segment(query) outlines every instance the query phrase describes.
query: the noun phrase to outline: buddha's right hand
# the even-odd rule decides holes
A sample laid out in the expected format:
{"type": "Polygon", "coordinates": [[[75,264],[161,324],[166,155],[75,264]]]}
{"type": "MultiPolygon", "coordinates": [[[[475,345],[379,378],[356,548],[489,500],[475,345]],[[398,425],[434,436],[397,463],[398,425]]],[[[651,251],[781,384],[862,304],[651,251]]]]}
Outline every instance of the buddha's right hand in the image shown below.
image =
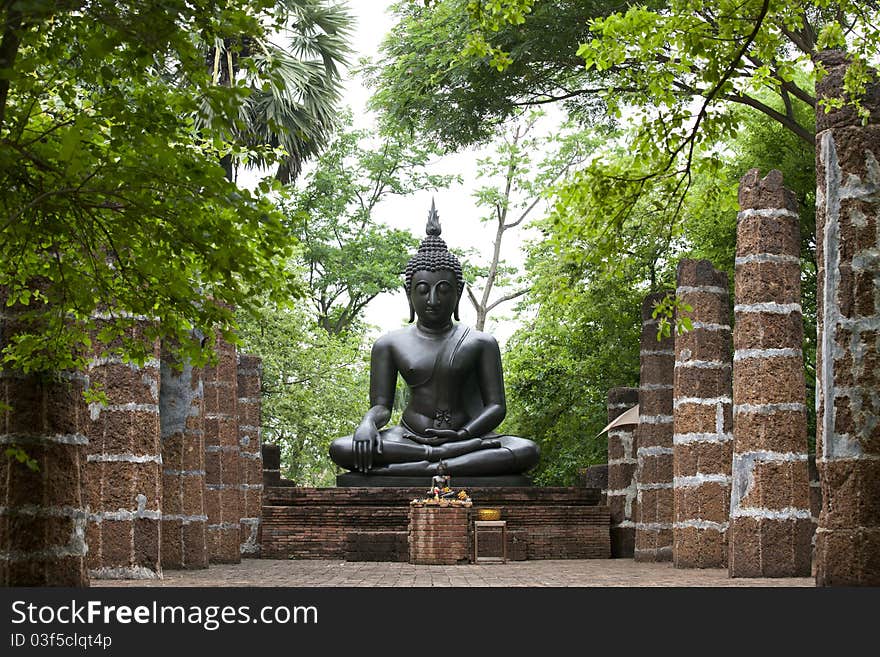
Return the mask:
{"type": "Polygon", "coordinates": [[[355,470],[366,473],[372,468],[373,452],[375,445],[375,452],[381,454],[383,450],[382,447],[382,438],[375,424],[369,421],[364,421],[359,425],[354,434],[352,441],[355,470]]]}

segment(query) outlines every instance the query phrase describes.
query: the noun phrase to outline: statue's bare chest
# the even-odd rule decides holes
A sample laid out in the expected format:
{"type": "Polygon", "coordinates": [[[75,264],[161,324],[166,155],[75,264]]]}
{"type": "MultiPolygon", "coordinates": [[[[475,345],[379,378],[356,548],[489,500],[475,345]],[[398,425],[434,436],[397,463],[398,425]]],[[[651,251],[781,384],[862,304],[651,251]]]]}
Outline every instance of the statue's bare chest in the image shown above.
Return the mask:
{"type": "Polygon", "coordinates": [[[454,381],[474,368],[475,350],[469,345],[465,344],[456,350],[453,358],[453,350],[440,341],[420,339],[412,343],[412,348],[395,350],[395,359],[398,371],[409,386],[418,386],[428,384],[438,375],[442,375],[444,379],[454,381]]]}

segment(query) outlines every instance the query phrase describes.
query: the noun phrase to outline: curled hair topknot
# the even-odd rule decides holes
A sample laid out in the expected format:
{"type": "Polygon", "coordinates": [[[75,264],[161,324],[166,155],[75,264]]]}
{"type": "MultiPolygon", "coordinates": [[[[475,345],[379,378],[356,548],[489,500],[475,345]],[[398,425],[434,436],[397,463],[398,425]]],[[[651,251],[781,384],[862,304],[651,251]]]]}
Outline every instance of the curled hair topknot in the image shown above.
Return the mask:
{"type": "Polygon", "coordinates": [[[450,252],[444,240],[439,237],[441,230],[439,218],[433,199],[429,215],[426,230],[427,235],[421,244],[417,252],[408,262],[405,271],[405,288],[408,295],[411,290],[412,276],[418,271],[434,272],[439,271],[450,271],[455,275],[458,286],[458,294],[463,293],[464,283],[461,264],[455,255],[450,252]]]}

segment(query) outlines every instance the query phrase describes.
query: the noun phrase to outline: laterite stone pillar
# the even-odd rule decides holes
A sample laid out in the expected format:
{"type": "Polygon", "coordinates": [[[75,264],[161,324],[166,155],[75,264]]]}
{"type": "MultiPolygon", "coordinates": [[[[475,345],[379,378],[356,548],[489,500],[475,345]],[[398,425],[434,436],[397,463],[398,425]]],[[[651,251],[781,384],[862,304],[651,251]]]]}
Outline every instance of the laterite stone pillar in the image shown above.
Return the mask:
{"type": "MultiPolygon", "coordinates": [[[[86,562],[86,537],[87,514],[85,488],[85,453],[88,410],[82,394],[88,378],[81,374],[55,374],[43,376],[4,370],[0,372],[0,401],[5,405],[0,412],[0,586],[33,587],[57,586],[84,587],[90,585],[86,562]],[[18,446],[36,461],[39,469],[34,471],[3,453],[10,446],[18,446]]],[[[9,309],[0,314],[0,348],[16,329],[9,309]]]]}
{"type": "Polygon", "coordinates": [[[674,333],[660,341],[657,340],[658,321],[652,318],[655,304],[672,293],[663,292],[647,295],[642,305],[642,325],[640,359],[639,424],[636,429],[637,459],[637,501],[634,560],[644,562],[671,561],[673,540],[673,416],[674,333]]]}
{"type": "Polygon", "coordinates": [[[261,396],[262,360],[256,356],[238,355],[237,406],[239,445],[241,462],[243,497],[243,514],[241,518],[241,553],[243,557],[260,557],[263,480],[263,462],[261,448],[261,396]]]}
{"type": "MultiPolygon", "coordinates": [[[[871,114],[866,126],[850,108],[817,113],[817,212],[816,233],[818,272],[817,459],[822,491],[822,504],[816,538],[816,579],[819,586],[880,586],[880,216],[880,86],[875,81],[869,85],[862,104],[871,114]]],[[[842,53],[829,52],[819,55],[828,73],[817,85],[817,97],[840,97],[847,63],[842,53]]]]}
{"type": "Polygon", "coordinates": [[[238,563],[241,559],[241,522],[244,501],[243,497],[237,404],[238,368],[235,345],[218,338],[216,346],[218,360],[217,365],[203,369],[206,492],[206,504],[209,562],[214,563],[238,563]]]}
{"type": "Polygon", "coordinates": [[[802,318],[800,286],[800,236],[797,203],[792,193],[784,188],[781,172],[773,170],[762,180],[757,170],[750,170],[740,183],[735,274],[734,383],[734,448],[729,539],[729,573],[731,577],[789,577],[810,575],[812,531],[807,451],[802,318]]]}
{"type": "Polygon", "coordinates": [[[677,568],[718,568],[727,566],[727,544],[733,439],[731,383],[731,333],[727,273],[716,271],[709,261],[684,259],[678,265],[676,295],[681,302],[691,307],[692,330],[676,336],[675,345],[674,408],[674,537],[673,560],[677,568]]]}
{"type": "Polygon", "coordinates": [[[264,443],[261,447],[261,454],[263,466],[263,486],[264,492],[267,487],[284,485],[281,476],[280,464],[281,458],[281,449],[279,445],[264,443]]]}
{"type": "MultiPolygon", "coordinates": [[[[90,382],[106,395],[107,404],[96,402],[90,404],[89,442],[87,452],[87,482],[90,510],[87,541],[89,546],[88,565],[92,579],[152,579],[161,577],[160,543],[162,486],[161,473],[162,465],[159,410],[160,352],[158,343],[152,345],[152,357],[141,366],[123,362],[118,356],[95,356],[88,369],[90,382]]],[[[139,339],[148,320],[139,320],[130,331],[131,339],[139,339]]]]}
{"type": "MultiPolygon", "coordinates": [[[[607,502],[611,516],[611,554],[613,558],[632,558],[634,554],[635,538],[636,482],[637,459],[634,432],[635,425],[613,427],[608,433],[608,479],[607,502]]],[[[609,423],[639,402],[638,388],[621,387],[612,389],[608,392],[607,410],[609,423]]]]}
{"type": "Polygon", "coordinates": [[[205,512],[204,402],[201,370],[187,363],[177,367],[169,350],[163,349],[161,368],[160,411],[163,465],[162,563],[164,568],[179,569],[195,569],[208,567],[207,538],[207,516],[205,512]]]}

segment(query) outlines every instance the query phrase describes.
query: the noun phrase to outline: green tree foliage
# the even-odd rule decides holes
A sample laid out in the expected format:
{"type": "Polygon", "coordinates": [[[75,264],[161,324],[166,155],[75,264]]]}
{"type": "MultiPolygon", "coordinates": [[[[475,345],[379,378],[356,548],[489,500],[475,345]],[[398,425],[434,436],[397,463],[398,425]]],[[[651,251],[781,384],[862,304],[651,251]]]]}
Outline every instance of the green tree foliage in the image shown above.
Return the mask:
{"type": "MultiPolygon", "coordinates": [[[[639,195],[664,190],[671,217],[676,215],[699,172],[698,158],[718,142],[732,140],[745,114],[735,108],[745,107],[765,115],[809,145],[814,144],[813,113],[803,107],[815,109],[814,80],[825,72],[814,59],[820,48],[845,47],[852,61],[845,79],[845,97],[825,101],[828,107],[851,103],[864,114],[860,101],[867,80],[874,76],[866,64],[878,54],[878,10],[876,3],[766,0],[730,3],[706,3],[699,0],[675,0],[655,5],[634,5],[591,21],[591,37],[580,44],[578,51],[589,71],[601,76],[602,83],[597,89],[612,115],[635,126],[628,139],[628,150],[633,154],[628,166],[593,171],[589,184],[600,184],[610,193],[602,212],[618,222],[639,195]]],[[[511,14],[522,13],[512,24],[522,19],[532,4],[527,0],[512,0],[511,14]]],[[[495,25],[484,20],[483,34],[489,34],[495,25]]]]}
{"type": "Polygon", "coordinates": [[[567,204],[573,196],[569,187],[581,188],[567,180],[555,186],[555,204],[549,217],[538,224],[544,237],[532,247],[526,268],[534,286],[526,298],[527,327],[517,332],[510,341],[505,362],[511,416],[506,426],[511,432],[533,438],[541,445],[542,457],[537,473],[538,481],[546,485],[572,485],[578,468],[606,461],[606,436],[596,436],[607,422],[607,391],[614,386],[638,386],[640,321],[641,301],[648,292],[674,287],[674,266],[682,242],[678,227],[663,222],[663,215],[647,197],[629,216],[618,231],[597,225],[585,230],[580,224],[580,206],[567,204]]]}
{"type": "Polygon", "coordinates": [[[600,225],[584,225],[577,205],[566,205],[574,194],[562,183],[552,216],[542,224],[545,238],[533,248],[528,270],[535,283],[527,301],[535,319],[511,340],[506,360],[512,432],[535,436],[544,451],[538,477],[545,483],[572,483],[577,468],[605,461],[605,442],[592,439],[605,423],[605,395],[612,386],[638,386],[639,307],[646,292],[675,288],[675,265],[681,257],[705,258],[727,273],[733,286],[738,182],[748,168],[759,168],[763,173],[778,167],[801,205],[802,254],[802,284],[805,334],[806,400],[812,400],[815,374],[815,174],[812,148],[770,119],[751,113],[741,119],[742,128],[733,141],[719,148],[713,175],[698,176],[693,191],[681,210],[682,222],[666,224],[663,204],[645,194],[624,220],[619,231],[600,225]]]}
{"type": "Polygon", "coordinates": [[[402,0],[391,9],[399,21],[382,45],[379,58],[365,68],[371,84],[377,89],[371,101],[375,107],[407,128],[451,149],[491,140],[499,124],[522,113],[522,108],[565,99],[574,112],[599,110],[602,104],[596,96],[582,91],[592,87],[582,61],[576,55],[577,44],[589,39],[589,20],[619,5],[598,0],[545,0],[535,3],[527,17],[513,2],[478,3],[471,0],[440,0],[433,2],[402,0]],[[481,45],[482,25],[491,20],[489,31],[501,59],[497,59],[481,45]],[[499,64],[505,68],[501,73],[496,69],[499,64]]]}
{"type": "Polygon", "coordinates": [[[611,387],[638,385],[640,314],[644,265],[638,258],[626,259],[625,266],[608,275],[573,267],[542,241],[533,251],[528,267],[535,284],[527,297],[528,309],[533,318],[509,340],[504,358],[509,414],[502,430],[534,439],[541,446],[541,460],[535,473],[536,481],[543,485],[573,485],[578,468],[606,461],[607,444],[605,435],[597,437],[607,420],[607,392],[611,387]]]}
{"type": "MultiPolygon", "coordinates": [[[[288,298],[302,290],[277,267],[290,256],[291,238],[274,206],[266,200],[267,182],[255,195],[228,182],[217,162],[226,155],[261,162],[280,155],[271,143],[252,148],[233,140],[252,91],[246,78],[227,86],[215,84],[201,44],[248,39],[254,44],[267,41],[281,19],[273,1],[169,0],[164,2],[8,0],[0,4],[0,180],[4,190],[0,228],[0,282],[8,302],[34,321],[34,330],[3,346],[4,365],[28,371],[80,367],[95,338],[136,360],[145,356],[142,341],[126,341],[130,326],[143,318],[152,318],[146,338],[171,337],[195,363],[205,358],[200,343],[190,338],[194,328],[211,337],[218,331],[232,339],[232,305],[246,310],[254,305],[254,289],[288,298]]],[[[238,64],[247,71],[258,65],[241,56],[238,64]]],[[[270,84],[281,84],[274,74],[266,74],[270,84]]]]}
{"type": "Polygon", "coordinates": [[[302,307],[281,307],[264,298],[259,312],[240,316],[241,336],[246,352],[261,356],[263,361],[262,398],[263,442],[281,445],[283,476],[305,486],[333,486],[338,469],[328,456],[329,444],[333,439],[353,432],[369,402],[369,353],[362,336],[350,332],[337,335],[330,334],[315,323],[314,318],[302,307]]]}
{"type": "Polygon", "coordinates": [[[458,177],[432,174],[426,169],[433,151],[416,145],[402,131],[387,131],[371,142],[369,132],[348,128],[338,133],[299,188],[292,191],[292,200],[283,206],[291,231],[301,243],[308,293],[320,325],[330,333],[342,334],[359,321],[367,304],[379,294],[399,287],[407,260],[418,245],[418,241],[410,232],[390,227],[376,215],[381,215],[380,201],[390,196],[401,196],[447,186],[458,177]]]}
{"type": "Polygon", "coordinates": [[[813,62],[819,48],[846,47],[853,60],[845,80],[847,99],[831,99],[830,106],[848,102],[857,105],[871,74],[866,64],[878,51],[878,6],[874,3],[787,0],[707,3],[702,0],[673,0],[636,4],[603,3],[599,6],[527,0],[451,0],[423,3],[412,1],[399,5],[400,27],[384,46],[385,57],[374,70],[378,91],[374,101],[383,111],[429,131],[454,147],[485,137],[495,121],[509,117],[522,105],[556,101],[597,103],[606,108],[610,117],[632,129],[626,137],[629,160],[616,159],[612,166],[600,161],[581,178],[584,186],[600,189],[604,203],[590,207],[595,216],[617,228],[642,195],[664,199],[670,217],[676,217],[695,178],[706,171],[697,160],[706,157],[712,144],[733,139],[743,113],[733,109],[745,106],[774,120],[808,144],[814,143],[812,124],[798,108],[799,103],[815,108],[814,80],[823,70],[813,62]],[[543,61],[556,61],[559,67],[543,70],[523,42],[539,34],[547,35],[543,61]],[[464,107],[485,124],[481,128],[448,119],[449,107],[464,107]],[[446,46],[421,59],[417,54],[430,34],[442,34],[446,46]],[[567,29],[552,32],[545,30],[548,10],[571,21],[567,29]],[[495,81],[476,86],[475,70],[495,81]],[[576,9],[586,15],[577,20],[576,9]]]}
{"type": "MultiPolygon", "coordinates": [[[[340,66],[345,64],[351,50],[347,42],[353,22],[347,8],[324,0],[276,0],[271,7],[271,34],[243,33],[236,38],[217,39],[204,45],[212,82],[229,87],[239,86],[249,90],[240,102],[238,119],[233,128],[234,142],[248,151],[247,157],[237,160],[228,155],[224,163],[229,178],[240,163],[263,168],[277,162],[276,178],[284,184],[299,176],[303,162],[319,153],[329,141],[337,125],[337,105],[342,91],[340,66]]],[[[203,105],[199,125],[211,125],[212,117],[210,106],[203,105]]]]}

